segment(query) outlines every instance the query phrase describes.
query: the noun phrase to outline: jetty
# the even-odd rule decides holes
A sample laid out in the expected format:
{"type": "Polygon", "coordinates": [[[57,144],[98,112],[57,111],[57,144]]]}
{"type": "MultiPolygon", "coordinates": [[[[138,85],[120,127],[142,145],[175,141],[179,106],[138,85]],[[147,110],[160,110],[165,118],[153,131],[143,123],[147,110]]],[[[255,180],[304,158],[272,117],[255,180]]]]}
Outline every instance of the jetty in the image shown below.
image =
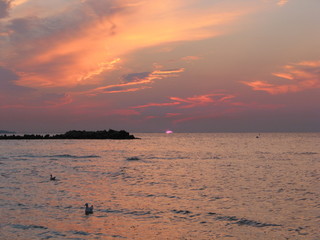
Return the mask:
{"type": "Polygon", "coordinates": [[[9,135],[3,134],[5,135],[0,135],[0,140],[21,140],[25,139],[29,140],[46,139],[138,139],[132,135],[127,132],[128,131],[123,130],[117,131],[118,130],[109,129],[108,131],[106,130],[98,131],[72,130],[62,134],[48,135],[50,134],[42,135],[34,134],[14,135],[16,134],[9,135]]]}

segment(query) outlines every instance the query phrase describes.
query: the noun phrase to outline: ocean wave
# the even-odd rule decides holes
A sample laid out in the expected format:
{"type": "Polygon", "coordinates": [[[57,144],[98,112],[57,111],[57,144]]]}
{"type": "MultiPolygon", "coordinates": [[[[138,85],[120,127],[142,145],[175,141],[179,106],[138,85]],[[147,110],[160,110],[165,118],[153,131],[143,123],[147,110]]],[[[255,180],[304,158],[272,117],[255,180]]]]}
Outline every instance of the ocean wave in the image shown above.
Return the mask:
{"type": "Polygon", "coordinates": [[[83,231],[70,231],[74,234],[88,236],[86,235],[90,235],[90,233],[83,231]]]}
{"type": "Polygon", "coordinates": [[[288,154],[299,155],[315,155],[319,153],[315,152],[287,152],[288,154]]]}
{"type": "Polygon", "coordinates": [[[65,154],[61,154],[63,155],[56,155],[48,156],[46,157],[55,158],[100,158],[100,156],[96,155],[86,155],[80,156],[65,154]]]}
{"type": "Polygon", "coordinates": [[[37,225],[28,225],[16,224],[12,224],[14,225],[10,225],[14,228],[26,230],[29,229],[48,229],[48,228],[43,226],[37,225]]]}
{"type": "Polygon", "coordinates": [[[236,224],[240,226],[247,225],[245,226],[260,227],[279,226],[283,226],[282,225],[269,223],[264,223],[253,220],[251,220],[243,218],[238,218],[235,216],[225,216],[221,215],[223,216],[217,216],[215,219],[219,221],[227,221],[232,223],[230,224],[236,224]]]}
{"type": "Polygon", "coordinates": [[[294,154],[303,155],[314,155],[319,153],[315,152],[302,152],[300,153],[296,153],[294,154]]]}
{"type": "Polygon", "coordinates": [[[22,159],[27,160],[24,158],[71,158],[75,159],[90,158],[100,158],[100,156],[96,155],[79,155],[81,156],[75,155],[66,154],[48,155],[38,155],[29,154],[25,155],[21,155],[16,157],[22,159]]]}
{"type": "Polygon", "coordinates": [[[149,159],[150,160],[154,159],[157,160],[157,159],[162,160],[170,160],[185,159],[190,159],[190,157],[179,156],[173,157],[161,157],[152,156],[148,157],[145,157],[145,159],[149,159]]]}
{"type": "Polygon", "coordinates": [[[141,159],[139,157],[133,156],[135,157],[129,157],[125,159],[128,161],[138,161],[141,159]]]}

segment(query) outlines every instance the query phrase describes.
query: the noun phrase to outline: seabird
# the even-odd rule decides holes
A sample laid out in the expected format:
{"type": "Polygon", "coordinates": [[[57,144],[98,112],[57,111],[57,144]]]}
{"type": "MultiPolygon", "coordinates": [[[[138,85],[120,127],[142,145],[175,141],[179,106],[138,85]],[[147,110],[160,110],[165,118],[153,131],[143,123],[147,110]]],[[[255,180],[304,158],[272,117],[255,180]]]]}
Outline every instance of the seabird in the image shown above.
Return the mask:
{"type": "Polygon", "coordinates": [[[92,204],[90,208],[88,205],[88,203],[85,204],[86,209],[85,207],[85,213],[86,215],[91,214],[93,214],[93,206],[92,204]]]}
{"type": "Polygon", "coordinates": [[[56,179],[56,177],[53,177],[51,173],[50,175],[50,179],[51,181],[55,181],[56,179]]]}

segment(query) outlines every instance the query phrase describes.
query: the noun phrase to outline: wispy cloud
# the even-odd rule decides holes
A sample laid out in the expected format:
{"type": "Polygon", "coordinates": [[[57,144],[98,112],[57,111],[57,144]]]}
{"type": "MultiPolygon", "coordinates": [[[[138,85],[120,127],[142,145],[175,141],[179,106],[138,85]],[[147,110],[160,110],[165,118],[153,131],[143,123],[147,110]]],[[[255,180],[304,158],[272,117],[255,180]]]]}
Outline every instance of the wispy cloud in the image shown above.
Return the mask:
{"type": "Polygon", "coordinates": [[[272,111],[284,107],[284,105],[278,104],[269,104],[254,102],[246,102],[237,100],[237,96],[232,94],[224,93],[215,93],[211,94],[198,95],[184,98],[174,97],[169,97],[170,101],[164,102],[155,102],[142,105],[134,106],[131,108],[140,111],[147,115],[146,119],[148,120],[164,118],[169,119],[175,124],[178,124],[183,122],[194,121],[202,119],[213,119],[223,117],[233,117],[244,112],[257,111],[272,111]]]}
{"type": "Polygon", "coordinates": [[[167,78],[172,78],[177,77],[180,73],[184,72],[184,68],[178,68],[180,69],[160,70],[155,70],[151,72],[132,73],[125,75],[120,79],[121,83],[99,87],[85,92],[85,94],[92,95],[100,94],[105,93],[131,92],[140,90],[150,88],[150,84],[154,83],[155,80],[161,80],[167,78]]]}
{"type": "Polygon", "coordinates": [[[142,105],[131,107],[136,109],[141,108],[157,107],[172,106],[179,105],[182,103],[178,102],[170,102],[166,103],[150,103],[143,105],[142,105]]]}
{"type": "Polygon", "coordinates": [[[185,56],[187,57],[182,57],[181,60],[188,62],[195,61],[201,59],[201,57],[197,56],[185,56]]]}
{"type": "Polygon", "coordinates": [[[271,74],[279,78],[281,82],[277,81],[274,84],[269,81],[263,81],[241,82],[244,84],[250,86],[253,90],[260,91],[264,91],[270,94],[283,94],[293,92],[299,92],[309,90],[309,89],[320,88],[320,61],[306,61],[293,64],[289,64],[281,68],[283,71],[271,74]]]}
{"type": "Polygon", "coordinates": [[[135,108],[141,108],[158,107],[169,106],[173,106],[180,105],[177,107],[183,109],[188,108],[192,108],[204,106],[211,104],[216,104],[224,102],[235,97],[235,96],[227,94],[222,94],[218,93],[216,94],[198,95],[186,98],[170,97],[171,102],[161,103],[151,103],[143,105],[132,107],[135,108]]]}

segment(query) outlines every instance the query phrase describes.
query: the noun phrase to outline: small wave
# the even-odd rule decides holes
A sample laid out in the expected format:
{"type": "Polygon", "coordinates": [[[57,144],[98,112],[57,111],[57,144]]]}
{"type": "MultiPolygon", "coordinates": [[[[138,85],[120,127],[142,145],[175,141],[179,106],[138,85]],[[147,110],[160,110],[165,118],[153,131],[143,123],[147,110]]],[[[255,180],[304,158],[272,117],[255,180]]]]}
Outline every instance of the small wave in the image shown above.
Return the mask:
{"type": "Polygon", "coordinates": [[[120,214],[124,212],[123,210],[117,210],[111,209],[107,209],[105,210],[100,210],[100,212],[111,213],[120,214]]]}
{"type": "Polygon", "coordinates": [[[152,212],[150,211],[137,210],[121,209],[107,209],[103,210],[100,210],[100,212],[110,213],[123,214],[128,215],[143,216],[152,214],[152,212]]]}
{"type": "Polygon", "coordinates": [[[117,238],[122,238],[124,239],[127,238],[120,235],[113,235],[110,237],[117,238]]]}
{"type": "Polygon", "coordinates": [[[82,235],[86,236],[89,235],[90,235],[90,233],[83,231],[72,231],[73,234],[82,235]]]}
{"type": "Polygon", "coordinates": [[[250,220],[243,218],[238,218],[235,216],[218,216],[214,219],[221,221],[228,221],[233,223],[231,224],[236,224],[240,226],[247,225],[245,226],[260,227],[277,226],[282,226],[282,225],[266,223],[258,222],[259,221],[250,220]]]}
{"type": "Polygon", "coordinates": [[[12,227],[14,228],[26,230],[29,229],[48,229],[48,228],[43,226],[37,225],[25,225],[17,224],[13,224],[12,227]]]}
{"type": "Polygon", "coordinates": [[[299,155],[315,155],[319,153],[315,152],[287,152],[288,154],[299,155]]]}
{"type": "Polygon", "coordinates": [[[172,212],[180,214],[191,214],[192,212],[188,210],[174,210],[176,209],[172,210],[172,212]]]}
{"type": "Polygon", "coordinates": [[[300,152],[302,153],[298,153],[296,154],[305,155],[314,155],[319,153],[315,152],[300,152]]]}
{"type": "Polygon", "coordinates": [[[38,236],[41,236],[41,239],[46,239],[55,238],[55,236],[58,237],[66,237],[66,234],[60,232],[54,231],[48,231],[38,234],[38,236]]]}
{"type": "Polygon", "coordinates": [[[134,156],[135,157],[129,157],[125,160],[130,161],[137,161],[142,160],[138,157],[134,156]]]}
{"type": "Polygon", "coordinates": [[[133,211],[129,212],[124,213],[126,214],[138,216],[150,215],[152,213],[149,211],[133,211]]]}
{"type": "Polygon", "coordinates": [[[61,158],[80,158],[78,159],[83,158],[100,158],[100,156],[94,155],[86,155],[80,156],[65,154],[61,154],[63,155],[56,155],[48,156],[46,157],[61,158]]]}
{"type": "MultiPolygon", "coordinates": [[[[100,158],[100,156],[96,155],[84,155],[80,156],[67,154],[48,155],[38,155],[29,154],[25,155],[21,155],[16,157],[23,158],[74,158],[78,159],[87,158],[100,158]]],[[[24,159],[22,160],[26,160],[28,159],[24,159]]]]}
{"type": "Polygon", "coordinates": [[[159,159],[160,160],[170,160],[185,159],[190,159],[190,157],[179,156],[175,157],[161,157],[149,156],[151,157],[146,157],[146,159],[153,160],[153,159],[155,160],[159,159]]]}

